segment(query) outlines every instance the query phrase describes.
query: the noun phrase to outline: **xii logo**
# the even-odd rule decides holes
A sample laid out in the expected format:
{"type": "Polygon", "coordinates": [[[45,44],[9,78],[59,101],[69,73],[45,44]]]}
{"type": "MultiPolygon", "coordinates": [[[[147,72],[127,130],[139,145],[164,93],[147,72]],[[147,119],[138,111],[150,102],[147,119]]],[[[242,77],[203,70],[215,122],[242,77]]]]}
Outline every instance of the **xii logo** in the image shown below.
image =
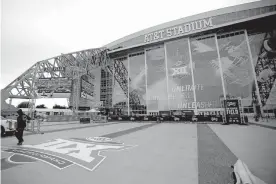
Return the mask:
{"type": "Polygon", "coordinates": [[[48,142],[36,145],[24,145],[20,147],[6,148],[2,149],[2,151],[12,153],[12,155],[7,160],[14,163],[25,163],[26,157],[32,158],[36,160],[40,160],[49,164],[59,169],[64,169],[73,165],[77,165],[87,170],[92,171],[103,162],[106,157],[101,154],[104,151],[118,151],[130,148],[135,146],[128,145],[124,145],[124,143],[116,142],[111,139],[103,137],[96,137],[92,138],[87,138],[85,139],[81,138],[61,139],[57,139],[49,141],[48,142]]]}
{"type": "Polygon", "coordinates": [[[187,70],[188,66],[182,66],[184,67],[175,68],[171,68],[173,72],[172,75],[172,76],[179,75],[188,75],[189,74],[187,70]]]}

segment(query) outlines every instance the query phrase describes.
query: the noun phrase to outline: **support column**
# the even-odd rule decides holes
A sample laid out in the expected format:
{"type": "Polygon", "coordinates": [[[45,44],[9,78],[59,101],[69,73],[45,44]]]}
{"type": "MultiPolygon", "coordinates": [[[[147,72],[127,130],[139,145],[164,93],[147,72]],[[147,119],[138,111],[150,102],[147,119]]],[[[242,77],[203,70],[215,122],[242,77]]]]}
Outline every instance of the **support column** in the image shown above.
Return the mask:
{"type": "Polygon", "coordinates": [[[166,77],[167,91],[168,105],[168,110],[172,110],[170,108],[170,103],[169,90],[169,86],[168,82],[169,82],[168,74],[168,70],[167,57],[167,50],[166,45],[167,47],[166,41],[164,44],[165,57],[165,61],[166,73],[166,77]]]}
{"type": "MultiPolygon", "coordinates": [[[[223,76],[223,72],[220,56],[219,47],[218,43],[217,34],[215,34],[216,49],[217,49],[218,60],[220,71],[222,85],[223,91],[224,100],[226,100],[226,93],[224,81],[223,76]]],[[[223,121],[225,124],[226,120],[226,110],[227,109],[223,108],[224,115],[223,117],[223,121]]]]}
{"type": "Polygon", "coordinates": [[[196,116],[198,114],[197,109],[197,102],[196,97],[195,86],[194,77],[193,68],[192,55],[190,43],[190,38],[186,39],[188,40],[188,44],[189,54],[190,62],[191,72],[192,78],[193,92],[194,98],[195,108],[195,112],[196,116]]]}
{"type": "Polygon", "coordinates": [[[215,34],[215,39],[217,52],[219,65],[221,78],[222,83],[223,93],[224,99],[226,99],[226,93],[224,81],[223,76],[223,71],[221,62],[220,57],[219,46],[218,45],[217,34],[215,34]]]}
{"type": "Polygon", "coordinates": [[[130,114],[129,101],[130,97],[129,88],[130,83],[129,85],[129,70],[130,72],[129,67],[129,53],[127,56],[127,60],[128,68],[127,66],[128,77],[127,75],[128,79],[127,77],[128,89],[128,117],[130,114]]]}
{"type": "Polygon", "coordinates": [[[148,116],[148,99],[147,84],[147,71],[148,71],[147,67],[147,63],[146,59],[147,61],[146,56],[146,49],[144,49],[145,63],[145,77],[146,91],[146,110],[147,108],[146,113],[148,116]]]}
{"type": "Polygon", "coordinates": [[[111,103],[112,109],[114,107],[113,104],[113,97],[114,93],[115,79],[116,81],[115,76],[115,68],[114,63],[115,63],[113,58],[112,62],[114,62],[110,65],[112,65],[112,105],[111,103]]]}

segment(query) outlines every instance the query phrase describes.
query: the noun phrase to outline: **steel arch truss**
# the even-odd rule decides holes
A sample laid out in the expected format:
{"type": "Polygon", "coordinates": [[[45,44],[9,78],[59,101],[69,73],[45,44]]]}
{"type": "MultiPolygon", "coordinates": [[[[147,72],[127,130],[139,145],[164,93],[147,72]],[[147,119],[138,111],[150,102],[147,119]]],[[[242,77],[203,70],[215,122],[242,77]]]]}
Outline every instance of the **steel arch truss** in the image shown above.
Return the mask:
{"type": "Polygon", "coordinates": [[[38,78],[54,78],[67,77],[71,79],[74,79],[76,72],[75,68],[78,68],[77,72],[82,71],[82,74],[87,74],[92,73],[93,69],[100,67],[106,67],[109,61],[106,48],[97,48],[95,49],[91,49],[70,53],[66,54],[62,54],[59,56],[38,62],[31,67],[26,71],[7,86],[3,89],[10,94],[5,98],[23,98],[27,99],[36,98],[38,94],[34,93],[35,83],[38,78]],[[57,70],[53,69],[57,67],[57,70]]]}
{"type": "MultiPolygon", "coordinates": [[[[122,61],[126,60],[128,58],[124,57],[119,59],[114,59],[114,77],[120,86],[127,98],[128,96],[129,100],[129,104],[136,105],[140,105],[140,100],[138,94],[137,95],[135,91],[133,91],[130,93],[128,93],[128,83],[132,81],[131,80],[130,77],[128,80],[128,72],[125,66],[122,61]]],[[[111,71],[112,73],[112,70],[108,70],[111,71]]]]}

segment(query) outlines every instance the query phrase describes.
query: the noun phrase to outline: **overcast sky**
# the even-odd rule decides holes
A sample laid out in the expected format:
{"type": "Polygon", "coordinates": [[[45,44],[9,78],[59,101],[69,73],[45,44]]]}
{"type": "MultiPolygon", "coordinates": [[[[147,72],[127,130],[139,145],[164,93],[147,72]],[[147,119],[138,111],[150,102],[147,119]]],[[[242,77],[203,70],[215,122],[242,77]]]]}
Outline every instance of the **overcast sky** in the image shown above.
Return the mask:
{"type": "MultiPolygon", "coordinates": [[[[255,1],[257,0],[193,0],[189,1],[179,0],[170,0],[166,1],[154,0],[138,0],[136,1],[126,0],[31,0],[2,0],[1,31],[1,89],[18,77],[32,65],[36,62],[65,53],[86,49],[100,47],[120,38],[149,27],[191,15],[225,7],[255,1]]],[[[49,102],[47,106],[51,107],[53,103],[67,104],[66,100],[57,100],[49,102]]],[[[47,103],[43,99],[40,103],[47,103]]]]}

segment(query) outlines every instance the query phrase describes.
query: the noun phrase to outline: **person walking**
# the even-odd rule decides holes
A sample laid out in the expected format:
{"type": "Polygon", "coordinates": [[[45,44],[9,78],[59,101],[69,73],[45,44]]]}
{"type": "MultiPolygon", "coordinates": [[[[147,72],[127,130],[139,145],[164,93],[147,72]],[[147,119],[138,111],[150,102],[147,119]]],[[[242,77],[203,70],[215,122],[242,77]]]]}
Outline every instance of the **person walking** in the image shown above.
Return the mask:
{"type": "Polygon", "coordinates": [[[26,122],[27,120],[31,120],[31,118],[23,113],[22,109],[20,109],[16,112],[18,113],[17,122],[17,127],[15,133],[16,138],[18,139],[18,144],[16,145],[22,145],[23,141],[24,142],[23,138],[23,134],[24,130],[26,127],[26,122]]]}

